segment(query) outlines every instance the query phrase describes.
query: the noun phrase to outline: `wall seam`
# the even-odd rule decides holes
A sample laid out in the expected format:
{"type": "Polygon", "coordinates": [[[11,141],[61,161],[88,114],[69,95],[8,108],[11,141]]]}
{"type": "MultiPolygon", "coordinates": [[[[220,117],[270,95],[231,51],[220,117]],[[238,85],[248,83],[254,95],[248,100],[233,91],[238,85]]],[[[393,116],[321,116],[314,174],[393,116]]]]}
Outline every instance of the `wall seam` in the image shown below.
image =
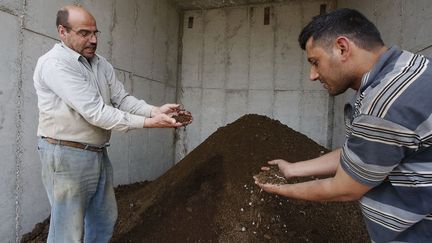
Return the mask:
{"type": "Polygon", "coordinates": [[[198,78],[200,81],[201,88],[200,89],[200,113],[201,115],[199,127],[199,133],[200,141],[202,141],[203,129],[203,117],[202,115],[203,111],[203,107],[204,87],[204,82],[203,78],[204,74],[203,75],[204,69],[203,71],[205,56],[205,38],[204,38],[207,25],[207,21],[206,17],[207,17],[206,11],[202,10],[200,12],[202,21],[201,38],[201,51],[198,64],[199,65],[198,70],[198,78]]]}
{"type": "Polygon", "coordinates": [[[51,39],[51,40],[60,41],[59,39],[55,38],[45,34],[29,29],[23,26],[22,25],[22,30],[25,30],[41,36],[51,39]]]}
{"type": "MultiPolygon", "coordinates": [[[[170,83],[172,83],[169,73],[169,67],[171,64],[169,58],[170,53],[173,48],[171,42],[171,38],[173,37],[169,34],[170,28],[170,8],[172,7],[170,2],[166,1],[166,14],[165,19],[166,23],[165,30],[166,36],[165,43],[166,47],[165,58],[165,71],[164,75],[165,85],[165,90],[166,90],[170,87],[170,83]]],[[[172,141],[172,148],[171,155],[172,161],[171,166],[175,165],[176,163],[176,148],[178,131],[176,131],[180,129],[174,129],[171,131],[173,140],[172,141]]],[[[174,87],[174,101],[170,99],[168,101],[168,102],[172,103],[172,102],[177,104],[177,89],[178,88],[174,87]]],[[[172,98],[173,97],[169,97],[167,98],[172,98]]],[[[167,102],[167,99],[165,101],[167,102]]],[[[176,81],[177,83],[177,78],[176,81]]]]}
{"type": "Polygon", "coordinates": [[[115,27],[116,21],[116,0],[113,0],[111,6],[111,17],[112,15],[111,23],[109,29],[109,38],[108,43],[109,47],[108,54],[110,62],[112,62],[113,50],[113,32],[115,27]]]}
{"type": "Polygon", "coordinates": [[[254,9],[253,7],[247,7],[248,35],[248,39],[247,43],[248,47],[248,53],[247,57],[248,59],[247,82],[247,92],[246,96],[247,106],[247,113],[250,113],[250,108],[251,110],[250,103],[250,98],[249,100],[250,94],[250,82],[251,63],[251,31],[252,17],[253,17],[251,13],[255,10],[254,9]]]}
{"type": "Polygon", "coordinates": [[[23,134],[22,119],[22,114],[21,114],[24,105],[22,85],[23,85],[23,65],[24,27],[24,17],[26,10],[26,0],[23,0],[21,13],[19,17],[20,21],[20,26],[19,37],[18,41],[19,51],[17,63],[18,70],[17,88],[17,92],[16,96],[17,98],[15,118],[16,129],[15,154],[15,163],[16,161],[15,170],[15,242],[19,242],[21,234],[21,211],[22,189],[21,172],[23,160],[23,151],[22,138],[23,134]]]}
{"type": "MultiPolygon", "coordinates": [[[[128,133],[127,136],[128,147],[127,150],[127,162],[128,168],[127,172],[128,178],[128,183],[133,183],[132,180],[132,172],[130,171],[134,171],[132,169],[131,151],[132,143],[132,133],[128,133]]],[[[127,72],[123,72],[125,84],[127,80],[125,75],[129,75],[128,79],[130,80],[130,88],[132,95],[134,88],[133,75],[130,74],[132,73],[127,72]]]]}
{"type": "MultiPolygon", "coordinates": [[[[134,18],[133,26],[134,30],[132,36],[132,46],[135,47],[136,43],[137,26],[138,16],[140,8],[137,0],[134,1],[135,5],[134,18]]],[[[129,183],[133,183],[132,169],[132,162],[130,154],[131,153],[130,149],[132,144],[132,134],[128,134],[128,141],[129,145],[128,152],[128,179],[129,183]]],[[[125,82],[127,73],[129,76],[130,83],[131,87],[131,93],[134,94],[134,78],[135,74],[134,73],[134,69],[135,63],[134,56],[132,56],[131,59],[131,71],[126,71],[125,69],[125,82]]],[[[147,135],[148,134],[143,135],[146,137],[147,135]]],[[[146,152],[145,150],[144,153],[146,152]]]]}
{"type": "Polygon", "coordinates": [[[404,38],[403,31],[404,18],[405,14],[404,16],[405,5],[405,1],[402,1],[400,7],[400,29],[401,27],[399,34],[400,32],[399,38],[400,36],[399,42],[401,47],[403,47],[404,38]]]}
{"type": "MultiPolygon", "coordinates": [[[[184,28],[183,30],[184,22],[184,17],[185,15],[183,11],[178,11],[176,8],[176,12],[178,13],[178,17],[179,23],[178,21],[177,54],[177,70],[176,74],[175,97],[175,102],[181,105],[182,98],[181,96],[183,90],[181,86],[182,76],[181,77],[182,71],[183,43],[183,38],[184,28]]],[[[186,152],[186,129],[187,128],[183,127],[178,129],[174,129],[174,147],[173,152],[174,164],[178,163],[177,159],[181,159],[185,156],[186,152]],[[177,154],[179,155],[177,158],[177,154]]],[[[184,108],[186,107],[181,106],[184,108]]]]}
{"type": "Polygon", "coordinates": [[[181,99],[182,87],[181,85],[182,81],[182,75],[181,77],[182,71],[182,67],[183,47],[183,34],[184,16],[184,12],[180,12],[179,15],[179,21],[178,36],[177,65],[176,89],[175,97],[176,103],[180,103],[181,99]]]}
{"type": "Polygon", "coordinates": [[[0,11],[1,11],[8,14],[12,15],[16,17],[20,17],[19,14],[14,12],[14,10],[10,9],[9,8],[0,6],[0,11]]]}
{"type": "MultiPolygon", "coordinates": [[[[153,80],[155,75],[154,69],[155,67],[155,58],[156,52],[155,54],[156,47],[155,49],[155,44],[157,40],[157,26],[154,20],[154,18],[152,18],[152,28],[153,26],[152,33],[152,44],[151,42],[152,48],[152,56],[151,69],[150,76],[151,76],[153,80]]],[[[153,11],[154,15],[152,16],[158,15],[160,1],[153,1],[153,11]]]]}
{"type": "Polygon", "coordinates": [[[275,14],[274,15],[275,9],[274,5],[271,5],[270,10],[270,21],[272,26],[273,34],[273,45],[272,52],[273,50],[272,57],[272,86],[273,94],[272,96],[271,113],[273,120],[275,117],[275,113],[276,109],[275,105],[277,92],[276,91],[276,78],[277,70],[276,66],[277,60],[276,52],[278,41],[278,32],[277,32],[279,24],[278,21],[280,20],[275,16],[279,16],[275,14]]]}
{"type": "Polygon", "coordinates": [[[225,24],[225,28],[224,33],[225,31],[224,40],[224,60],[224,82],[223,86],[224,94],[224,105],[223,110],[224,108],[223,119],[223,125],[227,124],[228,108],[227,99],[228,73],[230,69],[230,53],[231,49],[229,45],[230,44],[231,36],[229,31],[229,27],[228,18],[229,14],[227,9],[224,9],[225,24]]]}
{"type": "MultiPolygon", "coordinates": [[[[299,131],[302,132],[303,117],[304,109],[304,103],[305,91],[304,87],[303,80],[305,73],[304,67],[305,63],[304,61],[305,59],[305,52],[303,49],[302,54],[300,60],[301,67],[300,72],[300,81],[299,79],[300,84],[299,87],[301,91],[300,93],[299,104],[298,103],[299,109],[299,117],[297,126],[299,131]]],[[[301,26],[304,26],[305,19],[304,12],[304,5],[302,1],[300,4],[300,22],[301,26]]]]}

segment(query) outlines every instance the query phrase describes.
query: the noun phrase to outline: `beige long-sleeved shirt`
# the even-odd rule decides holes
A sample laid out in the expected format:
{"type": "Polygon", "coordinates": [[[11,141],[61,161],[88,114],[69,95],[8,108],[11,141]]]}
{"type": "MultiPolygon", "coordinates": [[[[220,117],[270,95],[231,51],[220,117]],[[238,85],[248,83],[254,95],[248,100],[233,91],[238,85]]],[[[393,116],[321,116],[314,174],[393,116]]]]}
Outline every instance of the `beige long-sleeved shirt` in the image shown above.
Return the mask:
{"type": "Polygon", "coordinates": [[[58,43],[49,51],[38,60],[34,74],[34,86],[38,97],[39,117],[39,123],[37,135],[59,139],[97,145],[106,144],[110,138],[110,130],[126,131],[137,128],[143,128],[145,117],[150,117],[153,106],[128,94],[121,83],[117,79],[112,65],[102,56],[96,55],[91,59],[90,64],[83,56],[69,48],[63,43],[58,43]]]}

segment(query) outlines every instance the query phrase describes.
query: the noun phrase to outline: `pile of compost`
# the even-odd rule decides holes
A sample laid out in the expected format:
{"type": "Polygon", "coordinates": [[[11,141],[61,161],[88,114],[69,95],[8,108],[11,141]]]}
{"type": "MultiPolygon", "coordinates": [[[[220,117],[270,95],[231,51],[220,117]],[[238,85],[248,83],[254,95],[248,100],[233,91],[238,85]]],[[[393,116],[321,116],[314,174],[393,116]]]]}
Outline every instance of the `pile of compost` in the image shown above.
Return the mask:
{"type": "MultiPolygon", "coordinates": [[[[262,192],[254,183],[253,176],[260,172],[260,168],[269,160],[280,158],[292,162],[313,158],[322,155],[327,150],[302,134],[295,131],[277,121],[264,116],[254,115],[245,115],[236,121],[219,129],[176,165],[155,181],[117,187],[116,192],[119,210],[119,217],[113,237],[112,242],[292,242],[370,242],[358,206],[356,202],[332,203],[316,203],[290,199],[262,192]]],[[[36,227],[34,231],[23,237],[23,242],[42,242],[46,237],[49,222],[47,220],[36,227]]],[[[289,183],[317,178],[287,179],[289,183]]]]}

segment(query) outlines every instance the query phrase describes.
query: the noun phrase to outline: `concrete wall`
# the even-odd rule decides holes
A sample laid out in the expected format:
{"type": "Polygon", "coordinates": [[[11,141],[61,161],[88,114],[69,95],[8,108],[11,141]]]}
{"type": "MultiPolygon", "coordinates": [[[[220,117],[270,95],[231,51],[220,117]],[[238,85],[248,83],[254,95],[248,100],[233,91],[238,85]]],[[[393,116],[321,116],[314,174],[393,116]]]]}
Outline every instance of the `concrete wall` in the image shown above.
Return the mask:
{"type": "MultiPolygon", "coordinates": [[[[417,0],[413,1],[405,0],[366,0],[362,1],[350,0],[337,0],[337,8],[347,7],[356,9],[360,11],[375,24],[380,31],[384,41],[388,46],[397,45],[403,49],[416,53],[420,53],[428,56],[432,56],[432,33],[429,28],[432,24],[432,6],[430,0],[417,0]]],[[[332,145],[335,149],[343,144],[345,130],[343,120],[343,107],[345,102],[349,101],[355,92],[351,91],[335,98],[334,112],[335,116],[333,128],[333,140],[332,145]]]]}
{"type": "Polygon", "coordinates": [[[219,127],[227,124],[247,113],[256,113],[265,115],[278,120],[296,130],[305,134],[320,144],[330,148],[337,148],[343,144],[345,133],[343,117],[343,105],[351,99],[355,92],[351,90],[336,97],[329,97],[319,84],[308,81],[309,65],[297,43],[297,37],[301,29],[313,16],[319,14],[320,4],[327,4],[327,9],[346,7],[357,9],[365,14],[380,29],[384,41],[389,45],[396,44],[407,50],[428,55],[432,53],[432,33],[427,29],[432,20],[432,7],[427,0],[412,1],[404,0],[368,0],[364,1],[344,0],[330,1],[309,0],[305,1],[284,1],[278,4],[266,4],[217,9],[185,11],[183,21],[183,36],[182,40],[183,50],[181,69],[181,86],[180,101],[195,114],[194,124],[179,132],[176,150],[177,162],[198,145],[219,127]],[[270,25],[263,25],[263,13],[265,7],[270,7],[271,11],[270,25]],[[191,16],[194,21],[192,29],[187,26],[191,16]]]}
{"type": "MultiPolygon", "coordinates": [[[[49,215],[49,204],[40,179],[40,163],[36,149],[36,133],[38,117],[37,100],[33,86],[32,76],[37,59],[58,41],[55,25],[55,16],[58,8],[73,1],[37,0],[0,0],[0,20],[2,31],[0,38],[0,153],[1,157],[0,186],[0,213],[2,221],[0,228],[0,242],[14,242],[49,215]]],[[[158,106],[168,102],[175,102],[176,96],[179,14],[175,6],[171,5],[168,0],[84,0],[75,2],[81,3],[93,13],[97,21],[101,36],[99,40],[98,53],[110,60],[116,69],[118,78],[132,94],[158,106]]],[[[173,165],[174,157],[174,130],[143,130],[124,133],[114,133],[109,151],[114,168],[115,184],[126,184],[138,181],[151,180],[157,177],[173,165]]]]}
{"type": "Polygon", "coordinates": [[[287,1],[279,4],[256,5],[198,11],[188,11],[184,12],[183,25],[181,79],[181,87],[180,102],[194,114],[194,123],[181,133],[176,155],[177,161],[197,146],[219,127],[227,124],[248,113],[262,114],[278,120],[296,130],[305,134],[321,144],[328,145],[331,136],[332,116],[329,110],[333,103],[326,90],[318,83],[309,82],[309,65],[302,50],[298,46],[297,38],[303,26],[314,16],[320,13],[320,4],[327,4],[328,9],[334,7],[334,1],[287,1]],[[264,25],[264,10],[268,6],[271,12],[269,25],[264,25]],[[193,17],[193,27],[189,26],[189,19],[193,17]]]}
{"type": "Polygon", "coordinates": [[[16,82],[20,77],[20,68],[17,64],[20,59],[20,51],[18,47],[21,41],[20,26],[20,19],[15,15],[20,7],[19,1],[12,1],[1,2],[8,11],[0,11],[0,20],[2,31],[0,38],[0,81],[1,85],[0,90],[0,138],[0,153],[1,157],[0,164],[1,168],[0,175],[1,180],[0,187],[1,196],[0,197],[0,213],[2,221],[4,221],[0,227],[0,234],[1,238],[10,239],[15,239],[15,223],[16,213],[15,215],[16,206],[15,202],[18,196],[16,192],[22,188],[17,186],[15,173],[22,168],[14,162],[18,160],[22,160],[22,147],[16,147],[16,140],[21,138],[16,137],[17,131],[23,130],[17,122],[19,119],[16,109],[20,107],[23,99],[16,94],[21,90],[21,83],[16,82]]]}

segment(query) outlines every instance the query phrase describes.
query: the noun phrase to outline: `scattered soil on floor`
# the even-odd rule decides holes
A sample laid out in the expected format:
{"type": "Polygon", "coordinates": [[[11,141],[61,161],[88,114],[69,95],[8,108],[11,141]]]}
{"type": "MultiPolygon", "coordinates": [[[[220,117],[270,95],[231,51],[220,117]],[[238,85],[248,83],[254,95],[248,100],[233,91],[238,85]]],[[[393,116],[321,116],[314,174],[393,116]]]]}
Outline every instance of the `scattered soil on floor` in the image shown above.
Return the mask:
{"type": "MultiPolygon", "coordinates": [[[[270,170],[267,176],[259,170],[268,161],[274,159],[283,159],[293,162],[314,158],[328,151],[310,139],[275,120],[260,115],[245,115],[233,123],[219,129],[176,165],[155,181],[117,187],[116,192],[119,210],[119,216],[112,242],[258,242],[370,242],[357,203],[353,202],[335,203],[318,203],[290,199],[262,192],[254,183],[253,175],[260,174],[263,180],[272,180],[274,169],[270,170]]],[[[40,233],[27,238],[23,242],[42,242],[46,237],[48,222],[43,226],[38,226],[40,233]]],[[[317,179],[304,177],[303,179],[287,180],[287,183],[317,179]]]]}

